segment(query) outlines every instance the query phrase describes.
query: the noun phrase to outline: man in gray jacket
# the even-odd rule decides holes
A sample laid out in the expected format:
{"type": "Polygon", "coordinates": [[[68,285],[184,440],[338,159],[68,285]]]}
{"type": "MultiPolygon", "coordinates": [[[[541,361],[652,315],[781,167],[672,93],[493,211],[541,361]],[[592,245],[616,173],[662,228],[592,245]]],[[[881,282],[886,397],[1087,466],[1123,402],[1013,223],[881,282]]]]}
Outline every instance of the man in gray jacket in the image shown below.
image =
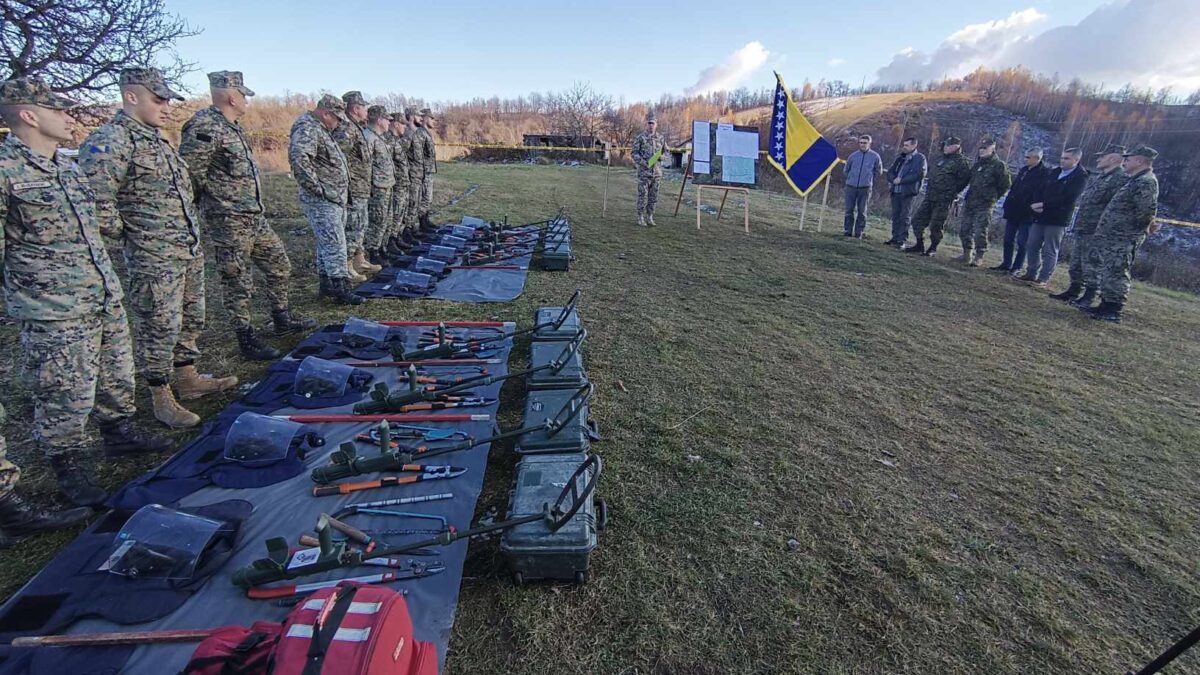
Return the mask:
{"type": "Polygon", "coordinates": [[[844,236],[862,238],[866,229],[866,213],[874,178],[883,173],[882,158],[871,148],[872,138],[868,135],[861,135],[859,139],[859,149],[849,155],[845,164],[845,203],[844,236]]]}
{"type": "Polygon", "coordinates": [[[896,159],[888,172],[890,187],[892,211],[892,227],[891,238],[884,245],[902,246],[906,243],[910,228],[912,203],[919,192],[927,171],[927,161],[924,155],[917,151],[918,142],[916,138],[910,136],[901,143],[901,153],[896,159]]]}

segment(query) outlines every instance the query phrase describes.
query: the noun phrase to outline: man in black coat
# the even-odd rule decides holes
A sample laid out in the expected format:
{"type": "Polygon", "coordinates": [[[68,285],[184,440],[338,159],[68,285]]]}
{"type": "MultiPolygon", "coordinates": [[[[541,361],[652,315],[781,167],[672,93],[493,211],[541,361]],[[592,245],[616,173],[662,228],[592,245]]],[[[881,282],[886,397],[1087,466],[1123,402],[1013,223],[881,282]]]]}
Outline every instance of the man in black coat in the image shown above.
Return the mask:
{"type": "Polygon", "coordinates": [[[892,210],[892,228],[891,237],[884,245],[903,246],[908,239],[911,219],[911,209],[915,196],[919,193],[927,171],[927,161],[924,155],[917,151],[917,138],[909,137],[902,142],[901,153],[892,164],[888,172],[892,210]]]}
{"type": "Polygon", "coordinates": [[[1025,275],[1019,278],[1045,289],[1056,265],[1063,236],[1071,221],[1075,206],[1087,183],[1087,171],[1079,165],[1082,153],[1079,148],[1069,148],[1061,154],[1059,168],[1052,171],[1041,191],[1041,200],[1030,205],[1035,218],[1028,237],[1028,267],[1025,275]]]}
{"type": "Polygon", "coordinates": [[[990,269],[1007,272],[1020,270],[1025,261],[1027,237],[1035,215],[1029,205],[1042,199],[1040,192],[1045,183],[1050,171],[1042,161],[1044,151],[1040,148],[1029,148],[1025,154],[1025,166],[1020,169],[1005,199],[1003,207],[1005,226],[1002,263],[990,269]]]}

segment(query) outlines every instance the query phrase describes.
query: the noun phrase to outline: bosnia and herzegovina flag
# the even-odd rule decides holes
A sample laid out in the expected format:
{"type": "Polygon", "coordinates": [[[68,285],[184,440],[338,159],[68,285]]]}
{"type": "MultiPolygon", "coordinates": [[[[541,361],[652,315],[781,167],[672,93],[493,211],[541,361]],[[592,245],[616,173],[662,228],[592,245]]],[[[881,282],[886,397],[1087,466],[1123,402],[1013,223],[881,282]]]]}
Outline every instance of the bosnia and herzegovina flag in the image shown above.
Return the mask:
{"type": "Polygon", "coordinates": [[[794,190],[801,196],[806,196],[838,163],[837,151],[834,145],[824,139],[803,115],[793,101],[781,77],[775,72],[777,79],[767,157],[769,162],[782,173],[794,190]]]}

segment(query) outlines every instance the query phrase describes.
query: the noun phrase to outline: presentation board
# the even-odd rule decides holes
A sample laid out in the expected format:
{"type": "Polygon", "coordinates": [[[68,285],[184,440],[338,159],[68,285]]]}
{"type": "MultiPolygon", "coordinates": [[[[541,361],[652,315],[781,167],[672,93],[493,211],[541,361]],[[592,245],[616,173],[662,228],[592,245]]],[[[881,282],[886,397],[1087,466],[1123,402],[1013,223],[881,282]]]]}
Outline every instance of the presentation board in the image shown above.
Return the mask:
{"type": "Polygon", "coordinates": [[[757,180],[757,166],[760,143],[758,127],[738,126],[728,123],[700,121],[693,121],[693,141],[691,171],[694,181],[701,184],[743,187],[755,187],[757,180]]]}

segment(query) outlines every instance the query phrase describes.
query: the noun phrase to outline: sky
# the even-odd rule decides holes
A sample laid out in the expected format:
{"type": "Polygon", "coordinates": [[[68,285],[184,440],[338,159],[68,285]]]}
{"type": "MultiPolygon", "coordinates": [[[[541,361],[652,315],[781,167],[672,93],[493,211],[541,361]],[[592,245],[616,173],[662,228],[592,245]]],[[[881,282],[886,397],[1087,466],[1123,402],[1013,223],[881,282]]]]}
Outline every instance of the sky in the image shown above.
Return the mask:
{"type": "Polygon", "coordinates": [[[196,94],[206,90],[205,71],[225,69],[244,71],[247,85],[266,95],[359,89],[369,97],[393,92],[440,102],[561,90],[579,81],[627,102],[745,86],[755,89],[774,86],[773,69],[795,88],[806,79],[842,79],[854,86],[961,75],[980,65],[998,66],[1022,64],[1069,79],[1077,75],[1115,89],[1129,80],[1140,86],[1172,86],[1184,94],[1200,87],[1200,0],[993,0],[987,3],[926,0],[835,2],[806,0],[766,3],[695,0],[686,3],[483,1],[410,2],[275,0],[166,0],[167,8],[204,32],[179,42],[178,53],[201,69],[185,82],[196,94]]]}

